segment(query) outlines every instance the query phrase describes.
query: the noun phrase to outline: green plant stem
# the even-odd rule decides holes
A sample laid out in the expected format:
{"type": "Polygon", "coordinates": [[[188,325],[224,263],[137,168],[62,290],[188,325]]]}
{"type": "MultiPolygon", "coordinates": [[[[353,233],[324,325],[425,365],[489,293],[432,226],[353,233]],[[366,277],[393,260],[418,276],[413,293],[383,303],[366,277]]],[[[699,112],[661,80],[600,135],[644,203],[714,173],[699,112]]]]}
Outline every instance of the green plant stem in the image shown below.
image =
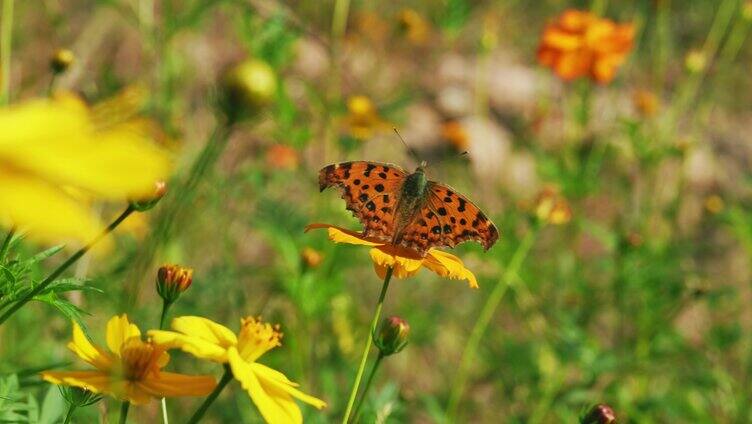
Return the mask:
{"type": "Polygon", "coordinates": [[[62,264],[23,297],[17,301],[6,311],[0,317],[0,326],[16,311],[22,307],[31,300],[53,282],[65,271],[91,249],[94,245],[100,241],[136,210],[129,205],[111,224],[89,243],[77,251],[62,264]]]}
{"type": "Polygon", "coordinates": [[[346,30],[348,14],[349,14],[350,0],[336,0],[335,3],[333,12],[331,34],[332,32],[333,43],[338,45],[344,36],[346,30]]]}
{"type": "Polygon", "coordinates": [[[229,137],[234,127],[234,122],[221,117],[206,144],[193,163],[185,180],[175,184],[175,188],[169,190],[175,195],[163,200],[164,204],[156,215],[154,229],[138,254],[131,268],[133,284],[126,288],[126,295],[121,298],[121,309],[128,309],[133,306],[137,298],[140,278],[152,263],[154,256],[159,249],[171,240],[175,231],[188,213],[192,210],[191,203],[195,197],[197,188],[200,182],[214,165],[229,142],[229,137]]]}
{"type": "Polygon", "coordinates": [[[167,316],[168,311],[172,303],[171,302],[163,301],[162,311],[161,313],[159,327],[160,330],[164,329],[164,326],[165,320],[167,316]]]}
{"type": "Polygon", "coordinates": [[[0,106],[8,105],[10,98],[10,67],[12,43],[12,36],[14,0],[3,0],[2,9],[2,15],[0,23],[0,106]]]}
{"type": "Polygon", "coordinates": [[[475,358],[481,341],[486,330],[499,304],[507,290],[515,279],[537,236],[539,228],[535,227],[528,232],[515,251],[506,270],[493,289],[486,301],[471,332],[461,358],[459,368],[454,380],[446,412],[449,422],[455,421],[458,406],[468,379],[469,366],[475,358]]]}
{"type": "Polygon", "coordinates": [[[393,268],[388,266],[379,297],[373,317],[360,363],[351,391],[345,413],[342,420],[342,424],[347,424],[349,420],[354,404],[365,368],[372,343],[372,335],[375,330],[379,320],[385,297],[393,272],[393,268]]]}
{"type": "Polygon", "coordinates": [[[64,423],[62,424],[69,424],[72,418],[74,410],[76,409],[76,405],[70,404],[64,420],[64,423]]]}
{"type": "Polygon", "coordinates": [[[11,228],[8,232],[0,247],[0,264],[4,261],[9,248],[13,237],[15,234],[15,228],[11,228]]]}
{"type": "Polygon", "coordinates": [[[224,365],[225,371],[220,381],[212,392],[207,397],[199,408],[194,414],[189,421],[188,424],[197,424],[211,405],[219,395],[228,383],[232,380],[233,376],[232,371],[228,363],[224,365]]]}
{"type": "Polygon", "coordinates": [[[119,421],[119,424],[125,424],[127,420],[128,410],[129,412],[130,402],[128,401],[123,401],[121,405],[119,421]]]}
{"type": "Polygon", "coordinates": [[[371,385],[373,379],[379,367],[384,356],[381,350],[373,366],[365,383],[363,391],[359,400],[354,410],[353,415],[355,421],[357,421],[359,415],[360,409],[364,403],[371,385]]]}
{"type": "MultiPolygon", "coordinates": [[[[159,328],[160,330],[164,330],[164,324],[167,313],[172,303],[171,302],[163,301],[162,312],[161,312],[159,328]]],[[[166,398],[162,398],[160,403],[161,405],[162,416],[163,424],[169,424],[168,414],[167,411],[166,398]]]]}

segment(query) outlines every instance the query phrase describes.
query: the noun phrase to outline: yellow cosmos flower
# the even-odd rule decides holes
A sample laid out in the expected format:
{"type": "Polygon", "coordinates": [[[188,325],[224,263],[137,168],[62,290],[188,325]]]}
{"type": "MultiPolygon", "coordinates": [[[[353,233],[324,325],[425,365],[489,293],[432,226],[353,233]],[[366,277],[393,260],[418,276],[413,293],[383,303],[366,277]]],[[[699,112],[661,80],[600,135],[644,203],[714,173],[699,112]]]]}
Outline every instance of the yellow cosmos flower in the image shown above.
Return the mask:
{"type": "Polygon", "coordinates": [[[319,409],[324,408],[326,403],[297,389],[298,385],[289,380],[283,373],[256,362],[264,353],[280,345],[282,335],[277,328],[256,318],[249,317],[241,320],[241,329],[238,336],[226,327],[205,318],[194,316],[184,316],[173,319],[171,328],[176,331],[153,330],[147,334],[157,343],[182,350],[200,358],[229,365],[235,379],[239,381],[259,410],[264,419],[270,423],[302,423],[302,415],[294,397],[319,409]]]}
{"type": "Polygon", "coordinates": [[[454,255],[433,248],[429,249],[425,257],[420,257],[410,250],[399,246],[395,246],[364,237],[357,232],[326,224],[309,224],[305,230],[306,232],[312,229],[327,228],[329,239],[337,243],[344,243],[358,245],[371,246],[370,255],[373,262],[375,271],[380,278],[384,279],[388,267],[393,267],[393,277],[404,279],[416,275],[421,268],[425,268],[443,277],[453,279],[466,280],[471,288],[479,288],[475,275],[465,267],[461,259],[454,255]]]}
{"type": "Polygon", "coordinates": [[[347,104],[348,113],[345,119],[345,127],[352,137],[361,140],[368,139],[386,127],[386,122],[380,116],[376,107],[369,97],[361,95],[349,97],[347,104]]]}
{"type": "Polygon", "coordinates": [[[155,181],[166,179],[169,171],[168,156],[160,149],[156,148],[145,134],[135,131],[129,125],[112,125],[103,127],[81,101],[69,95],[51,99],[32,100],[18,105],[0,109],[0,193],[0,226],[15,227],[29,231],[30,236],[42,241],[57,242],[70,239],[88,241],[101,231],[102,225],[87,205],[71,193],[77,192],[94,200],[120,200],[145,197],[153,193],[155,181]]]}
{"type": "Polygon", "coordinates": [[[67,347],[83,360],[96,368],[96,370],[80,371],[47,371],[40,373],[43,379],[54,384],[78,387],[96,393],[104,393],[121,400],[126,400],[134,404],[143,404],[154,398],[182,396],[204,396],[211,392],[217,384],[213,376],[192,376],[160,371],[170,360],[165,347],[151,340],[143,341],[138,327],[128,321],[128,317],[124,314],[110,319],[107,325],[106,340],[110,352],[92,344],[77,324],[73,322],[73,339],[67,347]]]}

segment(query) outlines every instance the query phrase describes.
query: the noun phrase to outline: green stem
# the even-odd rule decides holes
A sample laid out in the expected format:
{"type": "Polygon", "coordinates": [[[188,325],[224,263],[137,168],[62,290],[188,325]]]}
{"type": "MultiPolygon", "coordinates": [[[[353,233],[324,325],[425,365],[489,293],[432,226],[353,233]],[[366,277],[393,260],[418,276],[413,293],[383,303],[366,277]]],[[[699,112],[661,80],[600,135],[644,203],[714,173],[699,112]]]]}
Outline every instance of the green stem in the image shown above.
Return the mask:
{"type": "Polygon", "coordinates": [[[373,366],[364,386],[363,392],[354,410],[353,415],[355,421],[357,422],[360,410],[367,397],[367,394],[370,388],[373,378],[377,371],[381,362],[384,357],[383,352],[380,351],[378,356],[373,366]]]}
{"type": "Polygon", "coordinates": [[[539,229],[536,227],[529,232],[518,246],[512,257],[506,270],[501,279],[499,279],[486,301],[472,330],[462,355],[458,371],[455,377],[446,411],[446,415],[450,422],[454,422],[456,417],[457,409],[467,383],[469,368],[475,357],[483,336],[501,300],[518,273],[534,242],[539,229]]]}
{"type": "Polygon", "coordinates": [[[63,424],[69,424],[72,418],[73,413],[76,408],[76,405],[70,404],[69,407],[65,417],[64,422],[63,424]]]}
{"type": "Polygon", "coordinates": [[[1,246],[0,247],[0,264],[4,261],[9,248],[13,237],[15,234],[15,228],[11,228],[8,232],[1,246]]]}
{"type": "Polygon", "coordinates": [[[336,0],[335,2],[333,14],[331,31],[333,39],[333,43],[338,45],[345,33],[346,29],[348,14],[349,14],[350,0],[336,0]]]}
{"type": "Polygon", "coordinates": [[[10,68],[12,41],[13,16],[14,0],[3,0],[2,15],[0,25],[0,106],[8,105],[10,97],[10,68]]]}
{"type": "Polygon", "coordinates": [[[123,401],[121,405],[119,421],[119,424],[125,424],[127,419],[128,411],[129,411],[130,403],[129,401],[123,401]]]}
{"type": "Polygon", "coordinates": [[[162,311],[161,314],[159,328],[160,330],[164,329],[164,323],[167,316],[168,311],[172,303],[165,301],[163,301],[162,311]]]}
{"type": "Polygon", "coordinates": [[[167,411],[166,402],[166,398],[162,398],[161,401],[161,406],[163,423],[165,424],[169,424],[169,421],[167,411]]]}
{"type": "Polygon", "coordinates": [[[197,411],[194,414],[189,421],[188,424],[194,424],[198,423],[208,409],[228,383],[232,380],[233,376],[232,371],[229,365],[224,364],[225,371],[219,383],[204,401],[197,411]]]}
{"type": "Polygon", "coordinates": [[[129,205],[121,215],[116,218],[111,224],[89,243],[76,252],[41,282],[31,290],[23,297],[16,302],[6,311],[0,317],[0,326],[16,311],[22,307],[31,300],[53,282],[66,270],[77,261],[86,253],[98,242],[111,232],[131,214],[136,210],[129,205]]]}
{"type": "Polygon", "coordinates": [[[354,404],[365,368],[368,356],[372,343],[372,335],[374,332],[378,323],[383,305],[384,300],[393,272],[393,268],[388,266],[379,298],[370,327],[370,329],[361,359],[359,367],[353,384],[344,416],[343,415],[342,424],[347,424],[349,420],[354,404]]]}

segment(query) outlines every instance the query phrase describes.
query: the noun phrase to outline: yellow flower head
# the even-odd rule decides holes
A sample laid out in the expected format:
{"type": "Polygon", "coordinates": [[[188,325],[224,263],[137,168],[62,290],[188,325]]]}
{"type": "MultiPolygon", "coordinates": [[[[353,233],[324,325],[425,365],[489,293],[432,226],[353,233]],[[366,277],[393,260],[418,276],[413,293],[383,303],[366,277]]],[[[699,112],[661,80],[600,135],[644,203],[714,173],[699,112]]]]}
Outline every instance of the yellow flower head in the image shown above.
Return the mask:
{"type": "Polygon", "coordinates": [[[425,268],[443,277],[454,279],[467,280],[470,288],[478,288],[476,277],[470,270],[465,267],[461,259],[454,255],[432,248],[427,252],[425,257],[421,257],[409,249],[384,243],[379,241],[367,238],[356,232],[327,224],[311,224],[306,227],[305,232],[312,229],[327,228],[329,239],[337,243],[344,243],[358,245],[371,246],[370,255],[373,262],[375,271],[380,278],[384,278],[388,267],[393,267],[393,277],[404,279],[416,275],[421,268],[425,268]]]}
{"type": "Polygon", "coordinates": [[[46,371],[40,374],[43,379],[54,384],[73,386],[88,390],[95,393],[102,393],[136,404],[143,404],[154,398],[182,396],[202,396],[211,392],[216,384],[213,376],[192,376],[160,371],[170,360],[165,347],[151,340],[142,341],[140,331],[136,325],[130,323],[125,315],[112,317],[107,325],[106,340],[109,352],[91,343],[77,324],[73,322],[73,339],[68,345],[69,349],[96,369],[87,371],[46,371]]]}
{"type": "Polygon", "coordinates": [[[282,373],[257,362],[260,357],[270,350],[281,345],[282,336],[278,327],[265,323],[258,318],[248,317],[241,320],[241,329],[237,335],[228,328],[205,318],[194,316],[183,316],[173,319],[171,327],[174,331],[155,330],[149,331],[149,336],[158,343],[173,348],[178,348],[199,358],[229,365],[234,377],[248,393],[266,421],[270,423],[302,423],[302,414],[294,399],[298,399],[319,409],[325,407],[326,403],[297,389],[298,385],[290,380],[282,373]]]}
{"type": "Polygon", "coordinates": [[[589,12],[577,10],[567,10],[545,28],[537,53],[538,61],[543,65],[551,68],[561,78],[567,81],[586,76],[600,83],[609,83],[614,77],[617,69],[622,65],[633,46],[634,28],[633,24],[618,24],[610,20],[599,17],[589,12]]]}
{"type": "Polygon", "coordinates": [[[554,225],[562,225],[567,223],[571,220],[572,216],[571,208],[567,200],[553,187],[546,187],[537,196],[535,202],[535,214],[541,222],[554,225]]]}
{"type": "Polygon", "coordinates": [[[89,241],[101,231],[102,226],[82,197],[94,200],[121,200],[144,197],[153,193],[155,181],[166,179],[170,168],[167,153],[155,147],[147,135],[120,124],[103,126],[79,99],[70,95],[49,99],[36,100],[6,108],[0,108],[0,179],[0,226],[15,227],[29,231],[30,237],[50,242],[70,240],[89,241]],[[82,193],[78,197],[70,193],[82,193]]]}
{"type": "Polygon", "coordinates": [[[369,97],[361,95],[349,97],[347,104],[348,114],[345,120],[345,124],[348,131],[353,137],[361,140],[370,138],[385,126],[385,122],[381,119],[375,106],[369,97]]]}

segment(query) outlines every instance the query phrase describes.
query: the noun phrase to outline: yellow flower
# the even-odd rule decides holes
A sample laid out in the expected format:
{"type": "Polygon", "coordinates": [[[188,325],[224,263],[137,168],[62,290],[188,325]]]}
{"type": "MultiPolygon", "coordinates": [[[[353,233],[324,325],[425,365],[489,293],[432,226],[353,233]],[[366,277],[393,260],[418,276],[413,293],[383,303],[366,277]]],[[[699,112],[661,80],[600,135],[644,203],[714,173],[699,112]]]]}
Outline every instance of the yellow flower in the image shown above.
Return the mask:
{"type": "Polygon", "coordinates": [[[380,278],[384,279],[388,267],[393,267],[393,277],[404,279],[416,275],[421,268],[425,268],[443,277],[452,279],[467,280],[470,288],[478,288],[476,277],[470,270],[465,267],[461,259],[454,255],[433,248],[428,250],[425,257],[421,257],[409,249],[384,243],[379,241],[367,238],[356,232],[327,224],[311,224],[306,227],[306,232],[312,229],[327,228],[329,239],[337,243],[344,243],[358,245],[371,246],[370,255],[373,262],[375,271],[380,278]]]}
{"type": "Polygon", "coordinates": [[[154,146],[145,135],[132,131],[124,125],[99,126],[85,105],[70,95],[52,99],[35,100],[0,110],[0,182],[0,226],[15,227],[29,231],[30,236],[39,240],[53,242],[70,239],[88,241],[101,231],[102,224],[92,213],[87,204],[71,193],[77,192],[94,200],[122,200],[147,196],[153,193],[155,181],[168,177],[169,163],[166,153],[154,146]]]}
{"type": "Polygon", "coordinates": [[[182,396],[204,396],[211,392],[217,384],[213,376],[192,376],[160,371],[170,360],[165,347],[151,340],[143,341],[138,327],[128,321],[128,317],[124,314],[110,319],[107,325],[106,340],[110,352],[92,344],[77,324],[73,322],[73,339],[67,347],[83,360],[97,369],[86,371],[47,371],[40,373],[43,379],[54,384],[73,386],[94,392],[107,394],[119,399],[129,401],[134,404],[143,404],[154,398],[182,396]]]}
{"type": "Polygon", "coordinates": [[[361,95],[349,97],[347,104],[348,114],[345,120],[345,124],[348,131],[353,137],[361,140],[370,138],[384,127],[386,123],[381,119],[375,106],[369,97],[361,95]]]}
{"type": "Polygon", "coordinates": [[[430,24],[416,11],[409,8],[405,8],[398,13],[397,18],[400,29],[404,34],[409,42],[415,45],[420,46],[425,45],[429,39],[430,33],[430,24]]]}
{"type": "Polygon", "coordinates": [[[601,18],[589,12],[570,9],[565,12],[545,28],[537,53],[538,60],[542,65],[551,67],[558,76],[567,81],[586,76],[600,83],[609,83],[614,77],[617,69],[622,65],[633,46],[634,28],[633,24],[618,24],[608,19],[601,18]]]}
{"type": "Polygon", "coordinates": [[[567,200],[553,187],[545,187],[538,195],[535,201],[535,215],[543,222],[554,225],[560,225],[568,223],[572,217],[572,213],[571,208],[567,200]]]}
{"type": "Polygon", "coordinates": [[[249,317],[241,320],[241,330],[237,336],[230,329],[205,318],[194,316],[183,316],[174,319],[170,327],[176,331],[153,330],[148,333],[155,342],[174,348],[179,348],[197,357],[220,363],[228,363],[234,377],[248,393],[266,421],[270,423],[302,423],[302,414],[293,397],[320,409],[324,408],[326,403],[297,389],[297,385],[280,372],[256,362],[264,353],[280,345],[281,334],[276,327],[255,318],[249,317]]]}

